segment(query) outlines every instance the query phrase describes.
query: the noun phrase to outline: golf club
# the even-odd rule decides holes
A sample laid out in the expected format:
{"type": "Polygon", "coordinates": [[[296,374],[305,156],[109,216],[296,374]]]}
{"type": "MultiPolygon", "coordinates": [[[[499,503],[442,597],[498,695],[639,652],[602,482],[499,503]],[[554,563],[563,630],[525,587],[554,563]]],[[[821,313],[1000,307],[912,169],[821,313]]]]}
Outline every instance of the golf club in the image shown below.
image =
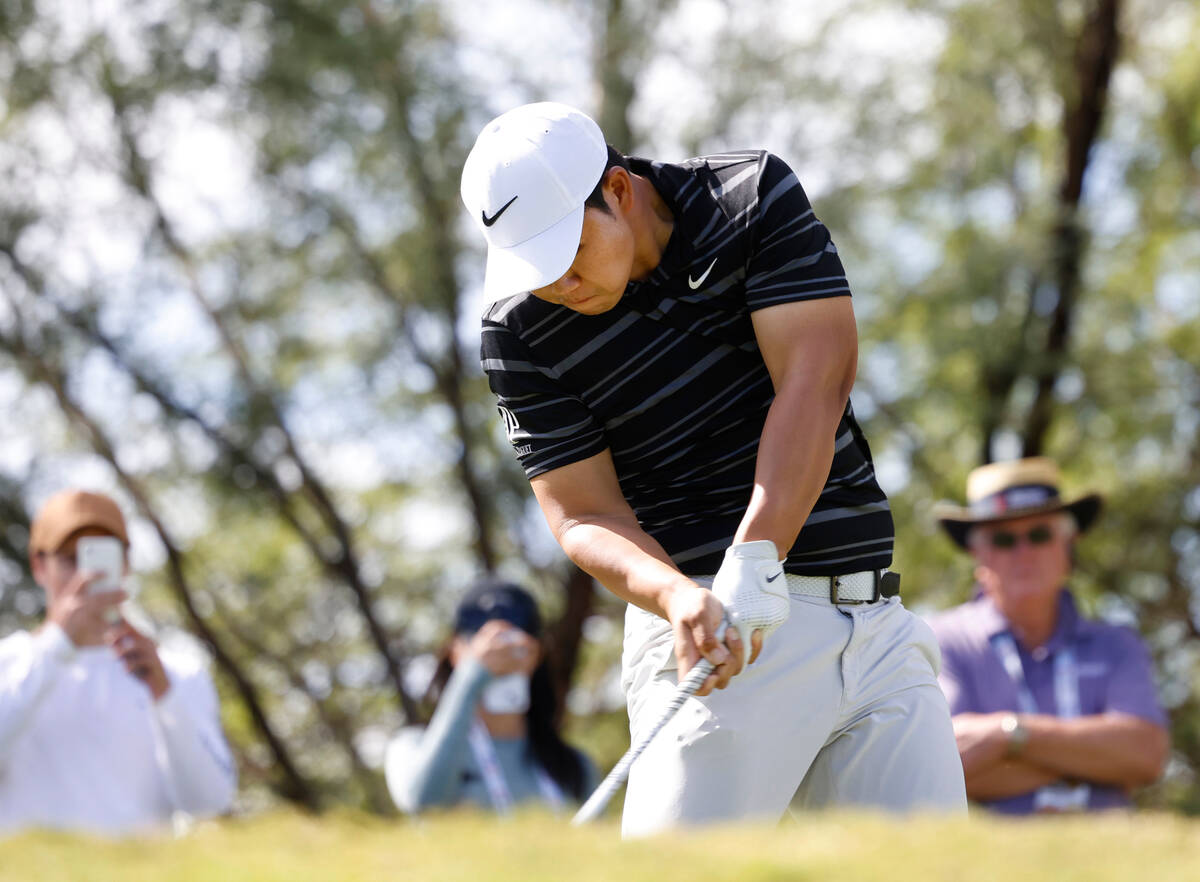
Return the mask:
{"type": "Polygon", "coordinates": [[[669,703],[653,726],[634,744],[626,752],[575,815],[571,822],[573,826],[583,825],[596,819],[604,810],[613,796],[626,780],[632,765],[659,731],[672,719],[689,696],[693,695],[702,685],[715,666],[706,659],[701,658],[676,688],[669,703]]]}

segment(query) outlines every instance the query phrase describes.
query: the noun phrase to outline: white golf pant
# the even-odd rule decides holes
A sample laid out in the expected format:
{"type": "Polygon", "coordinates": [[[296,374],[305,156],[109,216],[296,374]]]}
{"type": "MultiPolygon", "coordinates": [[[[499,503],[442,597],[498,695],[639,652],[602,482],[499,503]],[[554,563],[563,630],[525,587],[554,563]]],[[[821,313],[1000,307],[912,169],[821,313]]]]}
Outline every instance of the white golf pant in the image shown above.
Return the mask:
{"type": "MultiPolygon", "coordinates": [[[[779,820],[787,810],[842,806],[899,811],[966,812],[965,785],[947,703],[936,681],[941,656],[931,629],[894,597],[869,604],[835,606],[825,599],[792,594],[789,620],[767,639],[759,659],[732,680],[728,687],[703,698],[691,697],[631,767],[623,817],[623,835],[639,837],[677,826],[750,819],[779,820]]],[[[633,740],[655,722],[678,683],[672,634],[666,621],[631,605],[627,611],[623,674],[633,740]]]]}

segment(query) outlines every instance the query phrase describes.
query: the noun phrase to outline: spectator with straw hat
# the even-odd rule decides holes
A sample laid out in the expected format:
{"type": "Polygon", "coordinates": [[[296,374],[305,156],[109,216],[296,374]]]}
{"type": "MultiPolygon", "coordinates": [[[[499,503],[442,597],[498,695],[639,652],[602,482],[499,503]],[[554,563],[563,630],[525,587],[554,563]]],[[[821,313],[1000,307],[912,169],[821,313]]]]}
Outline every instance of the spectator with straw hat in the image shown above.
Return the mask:
{"type": "Polygon", "coordinates": [[[1069,586],[1077,537],[1094,524],[1103,500],[1094,492],[1069,501],[1060,496],[1060,470],[1050,458],[1038,457],[988,464],[969,473],[966,507],[941,503],[935,514],[952,541],[974,557],[977,592],[972,600],[932,619],[944,659],[939,679],[949,701],[969,798],[989,808],[1011,814],[1094,810],[1128,807],[1130,790],[1157,780],[1169,753],[1165,713],[1156,698],[1150,657],[1135,631],[1082,617],[1069,586]]]}

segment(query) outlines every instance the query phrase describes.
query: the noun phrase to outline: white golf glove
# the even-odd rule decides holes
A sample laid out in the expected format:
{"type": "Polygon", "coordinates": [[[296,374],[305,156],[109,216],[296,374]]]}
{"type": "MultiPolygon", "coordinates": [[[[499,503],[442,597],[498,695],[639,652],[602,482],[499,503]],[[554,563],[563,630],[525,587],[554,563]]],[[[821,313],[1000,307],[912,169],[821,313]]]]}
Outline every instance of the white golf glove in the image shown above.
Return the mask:
{"type": "Polygon", "coordinates": [[[783,569],[774,543],[770,539],[732,544],[726,551],[724,559],[713,581],[712,590],[725,607],[729,624],[737,629],[743,645],[743,665],[751,653],[751,636],[753,631],[762,629],[764,639],[787,620],[790,610],[789,596],[783,569]]]}

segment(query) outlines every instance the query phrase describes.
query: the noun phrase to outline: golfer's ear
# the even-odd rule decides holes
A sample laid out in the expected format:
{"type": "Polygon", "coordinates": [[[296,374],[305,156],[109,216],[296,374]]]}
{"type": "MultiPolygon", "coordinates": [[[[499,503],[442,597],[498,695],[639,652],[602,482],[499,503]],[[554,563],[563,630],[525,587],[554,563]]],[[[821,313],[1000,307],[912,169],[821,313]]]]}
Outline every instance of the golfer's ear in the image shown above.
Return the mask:
{"type": "Polygon", "coordinates": [[[603,189],[612,192],[617,201],[619,207],[623,210],[627,210],[632,207],[634,193],[632,184],[632,180],[628,171],[620,166],[615,166],[606,171],[603,189]]]}

